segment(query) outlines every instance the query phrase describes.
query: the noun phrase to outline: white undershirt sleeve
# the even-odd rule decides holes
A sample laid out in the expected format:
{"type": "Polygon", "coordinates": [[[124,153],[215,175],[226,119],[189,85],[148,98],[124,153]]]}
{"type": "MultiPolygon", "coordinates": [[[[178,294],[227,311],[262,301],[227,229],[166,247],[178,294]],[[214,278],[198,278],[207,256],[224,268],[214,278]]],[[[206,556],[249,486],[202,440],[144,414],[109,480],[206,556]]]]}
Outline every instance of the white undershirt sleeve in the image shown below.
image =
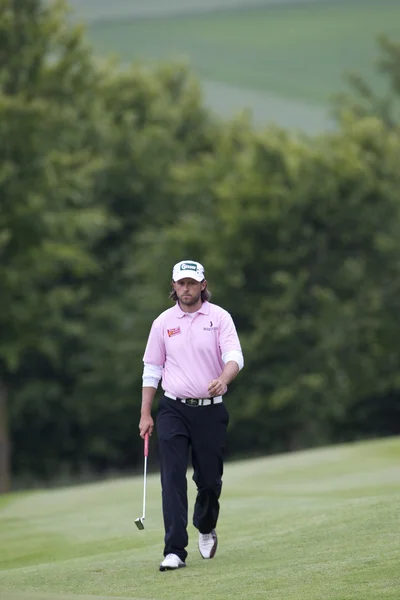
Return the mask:
{"type": "Polygon", "coordinates": [[[149,364],[150,363],[144,363],[143,374],[142,379],[143,383],[143,387],[153,387],[157,389],[162,376],[163,368],[162,366],[149,364]]]}
{"type": "Polygon", "coordinates": [[[222,359],[224,363],[225,364],[230,361],[235,361],[238,365],[240,371],[243,368],[244,364],[244,358],[242,352],[239,350],[232,350],[227,352],[222,355],[222,359]]]}

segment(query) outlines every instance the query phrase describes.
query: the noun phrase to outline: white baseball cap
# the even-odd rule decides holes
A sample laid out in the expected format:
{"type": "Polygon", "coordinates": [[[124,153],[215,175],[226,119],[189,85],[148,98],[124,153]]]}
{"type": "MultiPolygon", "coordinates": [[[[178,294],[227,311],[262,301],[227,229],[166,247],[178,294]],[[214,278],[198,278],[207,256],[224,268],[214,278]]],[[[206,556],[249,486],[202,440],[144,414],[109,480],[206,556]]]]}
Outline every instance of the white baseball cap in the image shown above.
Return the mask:
{"type": "Polygon", "coordinates": [[[195,261],[190,260],[186,260],[178,263],[173,267],[172,278],[174,282],[176,282],[184,278],[190,278],[195,280],[201,282],[205,279],[204,268],[201,264],[195,261]]]}

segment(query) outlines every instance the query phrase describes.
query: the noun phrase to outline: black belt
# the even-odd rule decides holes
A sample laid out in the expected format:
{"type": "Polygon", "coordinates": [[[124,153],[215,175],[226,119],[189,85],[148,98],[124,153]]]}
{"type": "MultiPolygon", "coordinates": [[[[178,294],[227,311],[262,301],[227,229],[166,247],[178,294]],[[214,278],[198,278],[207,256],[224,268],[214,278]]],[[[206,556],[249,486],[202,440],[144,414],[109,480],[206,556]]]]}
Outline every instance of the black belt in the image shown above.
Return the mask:
{"type": "Polygon", "coordinates": [[[204,406],[216,404],[221,403],[223,400],[222,396],[213,397],[209,398],[180,398],[168,392],[164,392],[165,396],[173,400],[179,401],[186,404],[186,405],[195,407],[198,406],[204,406]]]}

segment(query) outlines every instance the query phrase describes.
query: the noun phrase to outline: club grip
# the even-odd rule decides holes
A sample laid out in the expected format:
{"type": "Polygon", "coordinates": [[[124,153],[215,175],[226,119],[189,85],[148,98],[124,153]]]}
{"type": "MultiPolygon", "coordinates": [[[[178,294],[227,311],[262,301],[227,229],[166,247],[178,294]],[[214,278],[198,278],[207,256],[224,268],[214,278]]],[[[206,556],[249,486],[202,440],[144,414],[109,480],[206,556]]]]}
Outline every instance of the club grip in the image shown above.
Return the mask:
{"type": "Polygon", "coordinates": [[[149,446],[149,435],[150,434],[146,433],[144,439],[144,456],[146,457],[148,456],[149,446]]]}

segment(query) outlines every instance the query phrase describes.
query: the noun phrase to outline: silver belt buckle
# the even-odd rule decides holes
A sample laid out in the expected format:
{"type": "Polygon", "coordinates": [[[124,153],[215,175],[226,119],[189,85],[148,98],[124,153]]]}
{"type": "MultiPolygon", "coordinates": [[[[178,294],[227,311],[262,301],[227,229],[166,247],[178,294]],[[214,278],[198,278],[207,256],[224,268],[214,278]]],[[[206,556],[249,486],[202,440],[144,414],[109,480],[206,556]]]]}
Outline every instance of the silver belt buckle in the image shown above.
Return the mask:
{"type": "Polygon", "coordinates": [[[199,404],[199,399],[191,398],[187,398],[186,400],[186,404],[190,406],[198,406],[199,404]]]}

